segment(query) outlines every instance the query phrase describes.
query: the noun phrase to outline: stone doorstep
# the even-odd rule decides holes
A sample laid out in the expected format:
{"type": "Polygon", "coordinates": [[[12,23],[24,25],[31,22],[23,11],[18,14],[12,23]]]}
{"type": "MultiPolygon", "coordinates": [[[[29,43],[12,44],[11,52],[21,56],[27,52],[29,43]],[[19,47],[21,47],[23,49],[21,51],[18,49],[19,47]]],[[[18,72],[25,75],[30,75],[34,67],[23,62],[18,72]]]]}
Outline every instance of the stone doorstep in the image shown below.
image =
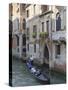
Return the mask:
{"type": "MultiPolygon", "coordinates": [[[[42,66],[43,64],[42,60],[40,59],[39,61],[39,58],[35,58],[34,60],[34,64],[38,66],[42,66]]],[[[48,65],[50,63],[46,62],[44,63],[48,65]]]]}

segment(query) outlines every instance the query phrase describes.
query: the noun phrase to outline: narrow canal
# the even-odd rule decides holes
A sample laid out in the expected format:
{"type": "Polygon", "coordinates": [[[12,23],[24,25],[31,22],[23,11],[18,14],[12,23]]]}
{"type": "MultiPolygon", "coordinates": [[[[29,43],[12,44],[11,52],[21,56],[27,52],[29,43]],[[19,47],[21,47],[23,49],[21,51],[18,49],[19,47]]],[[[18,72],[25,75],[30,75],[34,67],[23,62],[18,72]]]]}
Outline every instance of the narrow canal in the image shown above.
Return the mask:
{"type": "MultiPolygon", "coordinates": [[[[17,59],[14,59],[13,57],[12,64],[12,86],[15,86],[13,87],[18,86],[28,86],[41,85],[41,83],[36,80],[30,73],[27,68],[25,62],[24,64],[21,60],[17,59]]],[[[51,84],[61,83],[65,83],[66,79],[65,81],[65,76],[54,72],[52,73],[51,74],[51,84]]]]}

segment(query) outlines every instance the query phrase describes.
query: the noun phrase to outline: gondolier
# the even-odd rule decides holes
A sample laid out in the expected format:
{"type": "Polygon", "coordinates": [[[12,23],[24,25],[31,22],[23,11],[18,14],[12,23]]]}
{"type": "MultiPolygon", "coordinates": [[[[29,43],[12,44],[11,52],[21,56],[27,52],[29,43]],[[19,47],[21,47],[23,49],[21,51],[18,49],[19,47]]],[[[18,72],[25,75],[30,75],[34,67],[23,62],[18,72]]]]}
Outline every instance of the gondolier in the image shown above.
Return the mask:
{"type": "Polygon", "coordinates": [[[27,65],[30,70],[32,67],[31,63],[27,62],[27,65]]]}

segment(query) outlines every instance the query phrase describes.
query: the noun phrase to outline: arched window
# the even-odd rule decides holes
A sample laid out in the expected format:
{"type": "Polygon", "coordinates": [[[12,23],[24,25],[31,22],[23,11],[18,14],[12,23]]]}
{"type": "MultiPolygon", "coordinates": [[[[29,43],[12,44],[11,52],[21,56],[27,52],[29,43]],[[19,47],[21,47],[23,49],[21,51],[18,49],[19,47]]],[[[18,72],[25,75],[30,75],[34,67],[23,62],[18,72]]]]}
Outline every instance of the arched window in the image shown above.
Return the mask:
{"type": "Polygon", "coordinates": [[[19,46],[19,36],[16,35],[17,41],[17,46],[19,46]]]}
{"type": "Polygon", "coordinates": [[[22,45],[25,46],[26,44],[26,36],[27,35],[23,34],[22,38],[23,42],[22,40],[22,45]]]}
{"type": "Polygon", "coordinates": [[[15,24],[16,22],[16,26],[19,31],[19,19],[17,17],[15,24]]]}
{"type": "Polygon", "coordinates": [[[56,15],[56,31],[57,31],[61,30],[61,19],[59,11],[56,15]]]}
{"type": "Polygon", "coordinates": [[[26,29],[26,21],[24,17],[23,22],[23,29],[26,29]]]}

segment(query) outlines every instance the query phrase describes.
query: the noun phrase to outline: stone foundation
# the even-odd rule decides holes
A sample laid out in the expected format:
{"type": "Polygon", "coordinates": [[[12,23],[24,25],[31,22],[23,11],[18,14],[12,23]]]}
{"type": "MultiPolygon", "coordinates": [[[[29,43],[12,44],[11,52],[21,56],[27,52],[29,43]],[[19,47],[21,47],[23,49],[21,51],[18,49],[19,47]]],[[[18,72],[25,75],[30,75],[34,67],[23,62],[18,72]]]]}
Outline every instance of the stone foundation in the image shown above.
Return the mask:
{"type": "Polygon", "coordinates": [[[39,65],[37,66],[42,66],[43,62],[42,64],[42,60],[36,59],[34,59],[34,64],[39,65]]]}
{"type": "Polygon", "coordinates": [[[54,63],[54,68],[53,69],[59,72],[66,73],[66,64],[61,64],[63,65],[54,63]]]}

